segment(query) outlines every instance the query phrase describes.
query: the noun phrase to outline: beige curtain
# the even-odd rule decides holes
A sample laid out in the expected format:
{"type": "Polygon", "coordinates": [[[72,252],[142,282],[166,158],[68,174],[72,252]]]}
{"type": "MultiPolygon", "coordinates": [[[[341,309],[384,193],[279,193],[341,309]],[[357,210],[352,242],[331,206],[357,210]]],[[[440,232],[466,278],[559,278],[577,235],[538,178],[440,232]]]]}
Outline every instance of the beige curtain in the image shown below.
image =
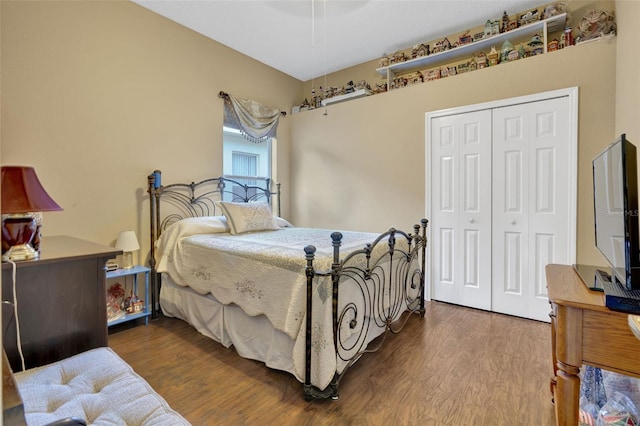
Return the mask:
{"type": "Polygon", "coordinates": [[[225,126],[231,127],[239,129],[243,136],[247,139],[255,143],[265,142],[276,135],[277,128],[281,112],[280,110],[267,107],[255,101],[246,99],[238,98],[220,91],[219,95],[224,101],[225,110],[224,113],[224,122],[225,126]]]}

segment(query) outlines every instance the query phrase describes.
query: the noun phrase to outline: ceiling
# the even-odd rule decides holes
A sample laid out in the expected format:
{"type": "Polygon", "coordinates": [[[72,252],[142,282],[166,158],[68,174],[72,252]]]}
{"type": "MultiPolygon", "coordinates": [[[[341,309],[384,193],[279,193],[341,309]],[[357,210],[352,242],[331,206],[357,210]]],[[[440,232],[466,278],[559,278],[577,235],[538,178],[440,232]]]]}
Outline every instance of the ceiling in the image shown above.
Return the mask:
{"type": "Polygon", "coordinates": [[[549,1],[530,0],[289,0],[131,0],[146,8],[297,79],[305,81],[355,65],[370,61],[417,44],[437,39],[481,25],[488,19],[499,19],[505,11],[512,15],[549,3],[549,1]]]}

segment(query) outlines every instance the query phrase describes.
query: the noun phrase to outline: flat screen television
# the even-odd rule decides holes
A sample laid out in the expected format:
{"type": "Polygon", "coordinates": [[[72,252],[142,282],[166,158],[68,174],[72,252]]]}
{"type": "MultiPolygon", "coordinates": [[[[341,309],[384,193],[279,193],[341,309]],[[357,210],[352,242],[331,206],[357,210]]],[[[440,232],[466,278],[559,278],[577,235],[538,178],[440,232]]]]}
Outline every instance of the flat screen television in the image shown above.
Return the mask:
{"type": "Polygon", "coordinates": [[[638,214],[638,204],[637,163],[636,148],[623,134],[592,160],[593,170],[595,237],[596,247],[604,257],[611,269],[611,282],[617,282],[627,290],[640,289],[640,262],[638,214]]]}

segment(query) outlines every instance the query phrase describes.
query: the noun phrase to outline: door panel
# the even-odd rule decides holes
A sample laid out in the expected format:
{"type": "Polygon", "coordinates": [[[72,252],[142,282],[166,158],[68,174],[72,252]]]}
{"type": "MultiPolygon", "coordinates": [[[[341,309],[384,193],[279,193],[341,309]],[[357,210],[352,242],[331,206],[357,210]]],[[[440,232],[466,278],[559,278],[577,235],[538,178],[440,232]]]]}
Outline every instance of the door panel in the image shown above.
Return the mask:
{"type": "Polygon", "coordinates": [[[490,310],[491,298],[491,239],[491,129],[490,110],[433,119],[431,132],[433,191],[432,227],[434,238],[434,247],[440,247],[433,254],[434,281],[432,299],[490,310]]]}
{"type": "Polygon", "coordinates": [[[517,232],[521,235],[518,256],[513,255],[513,248],[494,245],[493,268],[493,283],[504,282],[504,286],[496,285],[491,299],[493,311],[548,321],[548,298],[544,275],[544,266],[549,263],[567,263],[569,215],[569,135],[568,98],[564,97],[495,109],[493,116],[494,131],[493,146],[494,154],[493,158],[494,182],[499,186],[502,180],[508,181],[503,191],[494,191],[493,206],[493,241],[508,240],[503,236],[517,232]]]}
{"type": "Polygon", "coordinates": [[[467,230],[465,233],[465,259],[463,263],[464,267],[464,286],[479,288],[481,283],[480,279],[478,259],[480,257],[479,253],[480,249],[479,244],[479,232],[476,230],[467,230]]]}

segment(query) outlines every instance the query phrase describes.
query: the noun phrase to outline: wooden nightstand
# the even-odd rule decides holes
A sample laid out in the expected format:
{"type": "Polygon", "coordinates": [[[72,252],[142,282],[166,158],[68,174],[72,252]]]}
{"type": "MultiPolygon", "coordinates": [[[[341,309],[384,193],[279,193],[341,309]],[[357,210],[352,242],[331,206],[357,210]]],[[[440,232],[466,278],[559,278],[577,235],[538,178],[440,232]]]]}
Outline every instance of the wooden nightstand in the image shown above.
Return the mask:
{"type": "MultiPolygon", "coordinates": [[[[43,238],[40,259],[16,262],[16,286],[19,324],[26,369],[47,364],[95,347],[108,346],[106,314],[106,282],[105,265],[107,260],[121,253],[119,249],[67,236],[52,236],[43,238]]],[[[16,326],[12,305],[3,302],[2,308],[3,344],[13,371],[21,371],[22,367],[17,347],[16,326]]],[[[2,300],[13,302],[12,264],[2,262],[2,300]]]]}

